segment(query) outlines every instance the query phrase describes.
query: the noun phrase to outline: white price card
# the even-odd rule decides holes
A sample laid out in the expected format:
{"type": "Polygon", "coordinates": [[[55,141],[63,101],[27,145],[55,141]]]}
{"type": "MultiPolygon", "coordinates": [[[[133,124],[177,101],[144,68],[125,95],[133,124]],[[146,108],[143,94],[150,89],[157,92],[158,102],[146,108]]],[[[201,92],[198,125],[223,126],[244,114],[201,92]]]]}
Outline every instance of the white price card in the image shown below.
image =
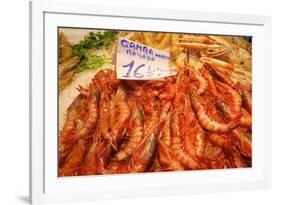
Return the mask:
{"type": "Polygon", "coordinates": [[[119,37],[116,55],[116,70],[118,79],[137,80],[143,80],[160,79],[169,76],[174,75],[175,71],[170,70],[169,66],[169,62],[170,56],[168,52],[163,51],[150,47],[146,45],[135,42],[122,37],[119,37]]]}

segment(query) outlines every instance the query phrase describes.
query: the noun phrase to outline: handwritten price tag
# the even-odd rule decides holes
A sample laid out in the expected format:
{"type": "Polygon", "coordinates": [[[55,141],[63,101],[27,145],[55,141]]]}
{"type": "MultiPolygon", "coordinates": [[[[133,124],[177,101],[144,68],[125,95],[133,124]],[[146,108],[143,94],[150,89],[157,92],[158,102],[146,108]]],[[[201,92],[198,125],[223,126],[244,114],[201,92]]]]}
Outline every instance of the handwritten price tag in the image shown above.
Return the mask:
{"type": "Polygon", "coordinates": [[[160,79],[164,77],[173,75],[176,73],[169,69],[169,57],[170,59],[169,53],[159,50],[150,47],[121,37],[119,37],[116,55],[116,70],[118,79],[137,80],[143,80],[160,79]]]}

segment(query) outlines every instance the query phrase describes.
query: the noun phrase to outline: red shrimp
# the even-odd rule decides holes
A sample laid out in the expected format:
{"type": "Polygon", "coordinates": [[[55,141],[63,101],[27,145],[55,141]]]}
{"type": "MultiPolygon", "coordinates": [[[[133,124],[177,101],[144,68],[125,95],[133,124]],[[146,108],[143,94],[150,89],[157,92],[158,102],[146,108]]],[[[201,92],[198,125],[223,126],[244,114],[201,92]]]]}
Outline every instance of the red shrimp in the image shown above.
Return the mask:
{"type": "Polygon", "coordinates": [[[250,133],[246,133],[241,127],[238,126],[232,130],[232,132],[237,142],[237,146],[239,147],[240,153],[247,157],[251,157],[252,155],[252,148],[251,135],[250,133]]]}
{"type": "Polygon", "coordinates": [[[70,152],[79,139],[79,134],[78,136],[76,130],[79,129],[80,124],[78,118],[80,114],[81,116],[81,108],[85,99],[83,95],[79,94],[68,108],[67,110],[67,114],[66,121],[61,131],[60,130],[59,143],[59,154],[58,152],[59,160],[59,164],[61,165],[66,157],[70,152]]]}
{"type": "Polygon", "coordinates": [[[131,173],[139,173],[147,171],[152,163],[155,155],[158,144],[158,140],[157,138],[160,130],[156,129],[149,134],[147,136],[145,139],[138,148],[132,155],[128,166],[130,174],[131,173]]]}
{"type": "Polygon", "coordinates": [[[208,92],[214,96],[217,96],[218,94],[218,92],[214,82],[214,80],[210,73],[209,74],[209,70],[205,67],[208,65],[204,64],[203,65],[203,66],[200,71],[201,71],[201,72],[203,76],[207,81],[208,85],[208,92]]]}
{"type": "Polygon", "coordinates": [[[247,167],[247,165],[242,158],[240,154],[235,145],[235,142],[231,134],[225,134],[211,133],[209,136],[209,138],[213,144],[214,144],[220,147],[226,152],[229,159],[232,167],[236,168],[247,167]]]}
{"type": "Polygon", "coordinates": [[[162,101],[166,101],[164,102],[171,101],[173,99],[176,91],[175,85],[170,82],[167,82],[164,87],[160,94],[159,95],[159,99],[162,101]]]}
{"type": "Polygon", "coordinates": [[[251,92],[247,89],[245,89],[243,90],[242,91],[243,106],[248,112],[248,113],[252,114],[252,96],[251,92]]]}
{"type": "Polygon", "coordinates": [[[110,116],[109,129],[111,130],[113,127],[116,120],[116,109],[115,105],[116,107],[115,94],[116,94],[114,91],[112,94],[111,92],[110,99],[110,116]]]}
{"type": "Polygon", "coordinates": [[[185,93],[187,89],[186,85],[187,79],[184,73],[180,73],[177,80],[176,84],[177,90],[175,98],[173,104],[173,111],[171,119],[171,148],[173,152],[174,157],[186,168],[193,169],[200,169],[205,168],[203,164],[202,164],[196,159],[189,154],[184,151],[182,146],[183,140],[186,134],[187,128],[187,113],[186,113],[184,108],[185,100],[186,100],[185,93]]]}
{"type": "Polygon", "coordinates": [[[136,104],[135,107],[132,112],[131,120],[128,127],[128,130],[130,137],[128,142],[123,149],[119,151],[116,155],[116,157],[119,161],[127,158],[130,157],[137,147],[144,136],[144,121],[143,116],[142,109],[140,105],[136,104]]]}
{"type": "Polygon", "coordinates": [[[127,97],[124,88],[120,87],[119,87],[116,93],[115,100],[116,114],[114,126],[112,128],[110,132],[105,135],[105,138],[108,140],[115,150],[116,150],[121,138],[123,135],[125,131],[126,124],[129,118],[131,113],[130,108],[127,102],[127,97]]]}
{"type": "Polygon", "coordinates": [[[181,162],[181,163],[185,168],[196,169],[202,169],[203,167],[199,161],[194,158],[189,154],[185,152],[184,151],[182,145],[185,132],[182,132],[182,127],[186,127],[184,122],[185,120],[184,118],[180,119],[179,114],[178,112],[174,112],[172,117],[171,124],[171,148],[173,151],[173,153],[177,160],[181,162]]]}
{"type": "Polygon", "coordinates": [[[212,66],[208,64],[205,64],[205,66],[215,77],[216,78],[222,82],[230,86],[234,89],[236,89],[240,88],[240,85],[237,83],[236,83],[224,74],[223,75],[223,71],[222,73],[220,68],[219,70],[219,67],[212,66]]]}
{"type": "Polygon", "coordinates": [[[171,146],[171,131],[170,127],[171,121],[171,112],[169,112],[166,118],[163,128],[162,127],[161,142],[163,143],[169,147],[171,146]]]}
{"type": "Polygon", "coordinates": [[[84,160],[83,164],[81,165],[80,172],[81,175],[93,175],[98,174],[97,169],[97,159],[96,161],[97,149],[98,142],[95,138],[87,153],[84,160]]]}
{"type": "Polygon", "coordinates": [[[77,117],[79,114],[78,108],[81,107],[82,103],[85,99],[81,94],[79,94],[67,109],[67,114],[66,121],[62,129],[62,131],[60,131],[60,142],[63,143],[67,141],[72,141],[67,139],[68,137],[69,139],[69,134],[76,128],[76,124],[75,119],[76,121],[77,117]]]}
{"type": "Polygon", "coordinates": [[[231,155],[231,160],[230,160],[232,164],[233,167],[236,168],[243,168],[248,167],[248,165],[242,157],[240,153],[236,147],[234,147],[234,149],[231,155]]]}
{"type": "Polygon", "coordinates": [[[242,108],[242,116],[240,122],[239,126],[240,125],[244,127],[249,128],[251,129],[252,125],[252,117],[246,110],[242,108]]]}
{"type": "Polygon", "coordinates": [[[96,150],[95,158],[96,168],[96,173],[99,174],[106,174],[107,172],[106,170],[108,165],[110,161],[110,158],[114,150],[111,144],[106,140],[105,140],[98,144],[97,143],[96,150]]]}
{"type": "Polygon", "coordinates": [[[214,81],[207,71],[206,68],[212,72],[213,70],[208,65],[204,65],[203,70],[209,82],[209,87],[212,92],[209,93],[209,95],[199,96],[192,94],[191,96],[192,104],[196,112],[197,117],[201,126],[207,130],[215,132],[227,132],[238,124],[240,120],[241,116],[241,98],[238,92],[229,86],[217,81],[214,81]],[[229,118],[227,123],[224,119],[219,120],[219,114],[213,106],[215,103],[229,118]],[[221,95],[222,91],[224,95],[221,95]]]}
{"type": "Polygon", "coordinates": [[[194,92],[194,94],[199,95],[200,95],[205,92],[208,86],[208,81],[200,74],[201,73],[193,70],[191,70],[190,75],[190,79],[191,79],[190,83],[192,88],[192,92],[194,92]]]}
{"type": "Polygon", "coordinates": [[[240,117],[229,122],[221,122],[216,119],[215,116],[211,117],[208,113],[209,106],[207,102],[202,98],[196,97],[192,95],[191,97],[192,101],[192,104],[196,112],[197,117],[199,122],[202,127],[209,131],[216,132],[227,132],[234,127],[240,122],[240,117]]]}
{"type": "Polygon", "coordinates": [[[116,90],[119,86],[121,83],[121,81],[117,79],[116,73],[115,70],[109,70],[109,80],[111,83],[111,88],[114,90],[116,90]]]}
{"type": "Polygon", "coordinates": [[[86,121],[84,124],[83,128],[79,131],[78,135],[81,137],[88,135],[90,131],[94,128],[97,122],[98,118],[98,111],[99,113],[98,107],[99,105],[100,93],[98,89],[96,89],[90,94],[88,102],[88,113],[89,113],[86,121]]]}
{"type": "Polygon", "coordinates": [[[205,147],[205,134],[198,121],[196,118],[196,114],[195,114],[191,104],[190,98],[191,97],[187,96],[186,101],[186,112],[188,116],[187,121],[187,133],[184,139],[184,147],[186,152],[195,157],[203,158],[205,147]]]}
{"type": "Polygon", "coordinates": [[[213,144],[215,144],[215,145],[228,150],[232,149],[232,148],[234,145],[235,144],[233,138],[230,136],[232,135],[226,134],[210,133],[208,137],[213,144]]]}
{"type": "Polygon", "coordinates": [[[208,140],[206,140],[206,143],[204,157],[207,164],[208,162],[208,167],[212,169],[216,169],[229,168],[231,167],[231,165],[229,161],[226,157],[224,153],[220,147],[214,145],[208,140]]]}
{"type": "Polygon", "coordinates": [[[170,146],[171,146],[171,114],[170,112],[167,116],[165,123],[162,130],[160,141],[158,149],[158,156],[159,162],[165,170],[184,170],[184,168],[181,164],[174,156],[172,150],[170,146]]]}
{"type": "MultiPolygon", "coordinates": [[[[209,87],[208,89],[211,95],[217,98],[216,101],[216,105],[224,114],[227,118],[231,120],[236,118],[240,118],[237,116],[242,114],[241,113],[242,99],[240,95],[234,88],[227,84],[223,83],[220,82],[216,80],[210,75],[209,71],[212,70],[210,67],[208,72],[208,65],[204,64],[202,70],[207,79],[209,83],[209,87]]],[[[229,83],[234,85],[234,87],[238,87],[237,86],[234,82],[229,83]]]]}
{"type": "Polygon", "coordinates": [[[108,133],[109,131],[110,121],[110,102],[108,94],[104,92],[102,92],[99,106],[99,126],[101,134],[104,138],[108,133]]]}
{"type": "Polygon", "coordinates": [[[169,147],[163,142],[160,141],[160,143],[158,147],[158,156],[159,162],[161,165],[161,169],[163,169],[169,171],[177,171],[184,170],[184,167],[174,156],[173,150],[169,147]]]}
{"type": "Polygon", "coordinates": [[[216,104],[217,106],[223,113],[227,118],[231,120],[236,118],[240,115],[241,116],[242,99],[239,93],[231,87],[225,84],[218,81],[215,81],[215,84],[217,88],[219,94],[217,95],[219,96],[216,104]]]}
{"type": "Polygon", "coordinates": [[[144,137],[143,139],[140,143],[136,150],[132,155],[129,161],[129,172],[142,172],[147,171],[153,162],[153,159],[155,155],[158,145],[158,141],[159,143],[158,137],[160,133],[159,124],[159,104],[156,103],[155,96],[153,89],[149,89],[145,94],[142,99],[142,104],[145,116],[144,137]]]}
{"type": "Polygon", "coordinates": [[[86,144],[85,140],[81,139],[80,139],[76,145],[74,147],[68,156],[67,156],[65,161],[63,165],[59,170],[59,176],[75,176],[79,175],[79,169],[81,164],[82,164],[86,150],[86,144]]]}
{"type": "Polygon", "coordinates": [[[127,173],[129,172],[128,168],[128,164],[127,164],[123,161],[117,161],[115,157],[111,162],[106,171],[105,174],[122,174],[127,173]]]}

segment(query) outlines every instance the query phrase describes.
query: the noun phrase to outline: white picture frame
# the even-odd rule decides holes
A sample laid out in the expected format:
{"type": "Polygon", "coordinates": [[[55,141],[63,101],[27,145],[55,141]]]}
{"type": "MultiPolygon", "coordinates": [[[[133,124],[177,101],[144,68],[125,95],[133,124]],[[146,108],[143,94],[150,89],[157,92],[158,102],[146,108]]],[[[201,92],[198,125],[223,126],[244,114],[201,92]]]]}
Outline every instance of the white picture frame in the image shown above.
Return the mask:
{"type": "Polygon", "coordinates": [[[88,4],[35,1],[30,3],[30,203],[39,204],[54,202],[69,202],[149,196],[159,196],[226,191],[235,191],[266,188],[271,187],[271,18],[264,16],[184,11],[180,10],[145,9],[109,7],[88,4]],[[222,34],[229,35],[244,35],[253,36],[253,163],[253,167],[248,169],[211,170],[189,172],[178,172],[107,176],[97,176],[57,178],[57,94],[53,91],[57,89],[57,26],[133,30],[161,31],[222,34]]]}

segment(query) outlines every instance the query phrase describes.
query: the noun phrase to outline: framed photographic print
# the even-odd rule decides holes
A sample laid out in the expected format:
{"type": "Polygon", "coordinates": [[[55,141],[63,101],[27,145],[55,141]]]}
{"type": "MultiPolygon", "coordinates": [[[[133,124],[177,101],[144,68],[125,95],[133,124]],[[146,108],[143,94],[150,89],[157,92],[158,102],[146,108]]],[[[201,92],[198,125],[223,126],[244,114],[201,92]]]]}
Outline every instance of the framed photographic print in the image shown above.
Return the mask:
{"type": "Polygon", "coordinates": [[[271,187],[271,108],[271,46],[271,18],[262,16],[150,9],[116,8],[93,5],[43,2],[30,2],[30,111],[30,198],[32,205],[53,202],[67,202],[135,197],[246,190],[271,187]]]}

